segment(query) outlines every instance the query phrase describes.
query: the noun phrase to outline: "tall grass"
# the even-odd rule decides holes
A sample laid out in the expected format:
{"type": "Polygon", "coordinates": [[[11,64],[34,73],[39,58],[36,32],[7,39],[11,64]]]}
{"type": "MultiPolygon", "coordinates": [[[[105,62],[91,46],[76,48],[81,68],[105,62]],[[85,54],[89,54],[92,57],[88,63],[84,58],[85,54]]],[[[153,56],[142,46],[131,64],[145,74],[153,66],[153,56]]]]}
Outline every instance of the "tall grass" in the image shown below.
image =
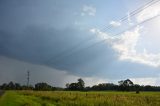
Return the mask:
{"type": "Polygon", "coordinates": [[[14,92],[12,91],[8,91],[0,100],[0,106],[160,106],[160,92],[142,92],[139,94],[137,94],[133,92],[79,92],[59,91],[53,91],[55,92],[49,91],[18,91],[14,92]],[[17,104],[19,105],[14,105],[17,104]]]}

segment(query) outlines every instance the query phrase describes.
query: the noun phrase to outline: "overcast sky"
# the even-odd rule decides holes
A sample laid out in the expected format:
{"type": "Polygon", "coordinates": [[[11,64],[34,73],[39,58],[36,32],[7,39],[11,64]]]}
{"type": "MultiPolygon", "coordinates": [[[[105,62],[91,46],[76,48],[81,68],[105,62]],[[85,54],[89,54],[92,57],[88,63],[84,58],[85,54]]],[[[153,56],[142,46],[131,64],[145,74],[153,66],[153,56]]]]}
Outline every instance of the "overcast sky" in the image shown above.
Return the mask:
{"type": "Polygon", "coordinates": [[[34,84],[38,82],[46,82],[55,86],[64,87],[67,82],[75,82],[79,78],[83,78],[87,85],[91,85],[99,83],[110,82],[116,83],[120,80],[130,78],[134,83],[143,84],[160,85],[160,47],[159,49],[160,41],[160,17],[158,16],[160,13],[160,2],[149,2],[153,0],[100,0],[102,1],[94,0],[52,0],[0,0],[0,83],[12,81],[17,82],[22,84],[26,84],[27,70],[30,70],[31,75],[30,78],[31,79],[30,83],[34,84]],[[134,15],[133,11],[143,6],[143,8],[134,15]],[[125,18],[121,19],[125,16],[125,18]]]}

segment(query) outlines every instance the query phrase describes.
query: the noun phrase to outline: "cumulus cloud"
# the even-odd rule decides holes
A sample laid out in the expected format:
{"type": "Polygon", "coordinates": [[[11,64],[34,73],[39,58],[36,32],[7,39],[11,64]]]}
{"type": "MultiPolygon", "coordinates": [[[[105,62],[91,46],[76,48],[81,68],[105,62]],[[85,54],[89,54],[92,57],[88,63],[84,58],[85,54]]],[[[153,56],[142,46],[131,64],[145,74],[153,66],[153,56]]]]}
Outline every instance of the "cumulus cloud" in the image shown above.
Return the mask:
{"type": "Polygon", "coordinates": [[[141,27],[137,26],[134,30],[130,31],[127,31],[120,35],[116,37],[110,36],[105,33],[100,31],[101,30],[96,29],[92,29],[91,31],[92,33],[96,33],[98,37],[103,38],[101,39],[106,39],[106,43],[111,45],[114,50],[118,53],[119,59],[119,60],[128,61],[144,64],[146,64],[150,66],[157,67],[159,67],[160,65],[160,54],[157,54],[149,53],[145,50],[144,52],[138,52],[136,48],[137,44],[137,43],[140,39],[141,32],[140,34],[141,27]]]}
{"type": "Polygon", "coordinates": [[[90,16],[95,16],[96,12],[96,8],[92,6],[84,5],[82,9],[81,16],[89,15],[90,16]]]}
{"type": "Polygon", "coordinates": [[[121,25],[121,23],[117,21],[110,21],[112,22],[108,23],[114,27],[122,26],[121,25]]]}

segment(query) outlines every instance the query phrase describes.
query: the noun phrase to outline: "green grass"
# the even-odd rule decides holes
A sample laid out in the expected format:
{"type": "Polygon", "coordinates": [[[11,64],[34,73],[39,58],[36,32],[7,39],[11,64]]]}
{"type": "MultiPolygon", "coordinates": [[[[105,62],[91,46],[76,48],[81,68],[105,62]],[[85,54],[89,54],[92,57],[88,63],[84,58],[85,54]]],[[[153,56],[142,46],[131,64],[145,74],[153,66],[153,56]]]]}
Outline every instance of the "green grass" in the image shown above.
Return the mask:
{"type": "Polygon", "coordinates": [[[160,106],[160,92],[142,92],[139,94],[134,93],[136,92],[79,92],[59,91],[53,91],[55,92],[47,91],[7,91],[0,99],[0,106],[160,106]]]}
{"type": "Polygon", "coordinates": [[[0,99],[0,106],[55,106],[55,105],[45,102],[47,101],[42,101],[42,100],[34,96],[29,96],[28,94],[28,96],[21,94],[17,92],[11,91],[9,91],[5,93],[0,99]]]}

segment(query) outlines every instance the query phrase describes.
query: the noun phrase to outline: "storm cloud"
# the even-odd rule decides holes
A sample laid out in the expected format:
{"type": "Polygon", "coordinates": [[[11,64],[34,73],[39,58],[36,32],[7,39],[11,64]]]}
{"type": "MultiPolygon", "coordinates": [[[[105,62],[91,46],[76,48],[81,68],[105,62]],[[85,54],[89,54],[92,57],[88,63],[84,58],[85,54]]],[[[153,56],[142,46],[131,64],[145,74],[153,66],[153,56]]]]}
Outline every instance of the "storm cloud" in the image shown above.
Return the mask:
{"type": "MultiPolygon", "coordinates": [[[[60,1],[58,0],[26,0],[16,0],[12,1],[6,0],[1,0],[0,3],[0,61],[0,82],[7,82],[11,80],[23,83],[27,82],[26,81],[26,71],[30,70],[32,74],[32,84],[37,82],[44,81],[54,85],[61,86],[68,82],[75,81],[78,77],[83,77],[88,84],[88,85],[100,82],[114,80],[118,80],[128,78],[149,78],[151,77],[156,78],[160,75],[159,71],[159,67],[152,67],[147,65],[125,60],[120,60],[118,52],[109,43],[103,42],[101,38],[94,34],[90,32],[90,29],[95,27],[97,24],[101,23],[106,24],[106,18],[110,23],[110,17],[108,15],[104,15],[104,7],[108,14],[113,15],[113,13],[109,13],[108,6],[106,9],[106,5],[98,4],[100,3],[96,1],[92,1],[80,0],[82,1],[71,0],[66,2],[65,0],[60,1]],[[80,15],[85,5],[89,10],[94,9],[94,17],[89,15],[80,15]]],[[[118,46],[126,42],[114,43],[118,46]]],[[[113,4],[118,2],[114,0],[113,4]]],[[[124,13],[123,9],[120,13],[124,13]]]]}

